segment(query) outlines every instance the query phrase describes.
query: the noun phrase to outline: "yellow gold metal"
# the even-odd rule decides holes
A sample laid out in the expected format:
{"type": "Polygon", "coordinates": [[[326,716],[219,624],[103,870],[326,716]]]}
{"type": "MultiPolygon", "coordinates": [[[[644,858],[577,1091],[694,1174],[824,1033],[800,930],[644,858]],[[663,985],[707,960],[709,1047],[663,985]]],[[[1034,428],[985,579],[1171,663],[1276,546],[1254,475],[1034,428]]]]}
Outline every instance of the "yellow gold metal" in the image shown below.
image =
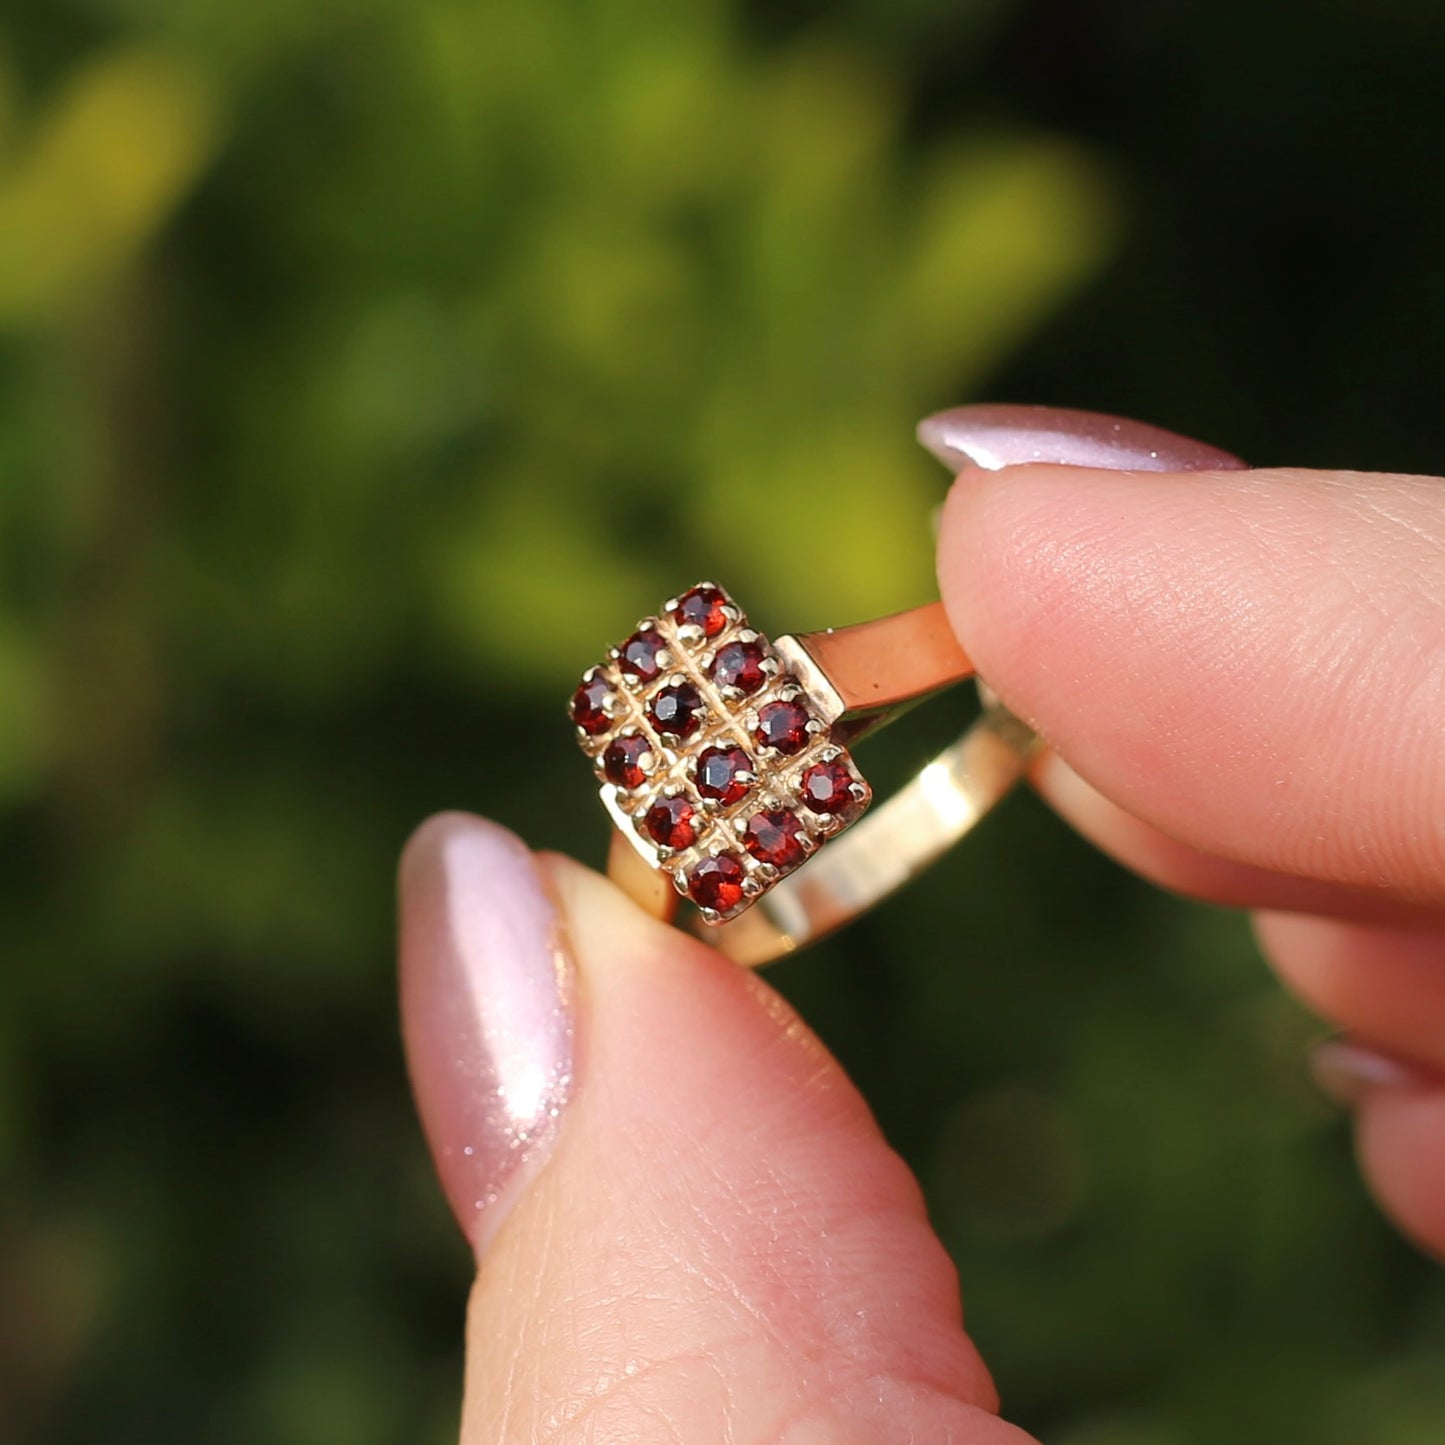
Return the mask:
{"type": "Polygon", "coordinates": [[[885,721],[900,708],[974,675],[975,668],[955,638],[940,601],[915,609],[851,626],[778,639],[778,646],[795,641],[832,688],[841,705],[840,712],[869,725],[848,730],[851,740],[885,721]]]}
{"type": "Polygon", "coordinates": [[[831,844],[804,868],[780,883],[739,918],[702,930],[708,941],[739,963],[756,966],[773,961],[836,930],[902,886],[947,851],[1023,777],[1038,743],[1034,733],[1005,709],[995,704],[950,748],[926,766],[909,784],[831,844]]]}
{"type": "Polygon", "coordinates": [[[622,649],[587,675],[606,696],[604,722],[578,714],[578,739],[599,773],[601,798],[614,823],[608,874],[647,911],[668,922],[676,916],[681,892],[699,901],[699,932],[733,959],[750,966],[769,962],[828,934],[884,898],[941,855],[1024,775],[1037,740],[983,688],[984,714],[973,727],[890,800],[866,814],[872,792],[850,758],[850,745],[913,703],[974,675],[973,665],[955,638],[940,603],[839,629],[766,639],[748,627],[743,611],[714,584],[699,584],[726,610],[712,640],[678,622],[677,598],[641,625],[628,646],[636,646],[643,632],[666,649],[661,668],[645,683],[627,675],[622,649]],[[711,673],[718,646],[735,638],[765,654],[766,678],[746,697],[719,684],[711,673]],[[711,801],[701,788],[704,751],[720,747],[747,754],[750,780],[738,800],[711,801]],[[703,717],[683,739],[669,734],[648,708],[667,686],[688,688],[703,717]],[[774,748],[757,728],[767,698],[808,718],[806,742],[798,732],[774,748]],[[669,848],[666,816],[654,838],[643,823],[655,800],[673,797],[693,820],[696,831],[669,848]],[[817,762],[851,780],[841,801],[809,802],[802,774],[817,762]],[[762,823],[800,828],[803,863],[742,832],[762,823]],[[724,865],[733,871],[732,893],[712,895],[693,880],[724,865]],[[631,739],[636,771],[610,760],[612,748],[631,739]]]}
{"type": "Polygon", "coordinates": [[[680,898],[668,874],[656,868],[643,857],[631,840],[632,835],[615,826],[609,844],[608,876],[646,911],[664,922],[671,922],[676,916],[680,898]]]}

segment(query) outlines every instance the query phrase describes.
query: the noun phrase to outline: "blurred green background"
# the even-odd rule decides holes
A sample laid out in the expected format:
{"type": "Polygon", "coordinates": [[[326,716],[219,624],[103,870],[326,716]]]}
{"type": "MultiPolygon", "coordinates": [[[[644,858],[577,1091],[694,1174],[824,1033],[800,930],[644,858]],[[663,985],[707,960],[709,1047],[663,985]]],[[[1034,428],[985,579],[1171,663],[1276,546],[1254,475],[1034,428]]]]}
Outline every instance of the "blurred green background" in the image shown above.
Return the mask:
{"type": "MultiPolygon", "coordinates": [[[[408,828],[438,807],[485,809],[538,842],[601,861],[606,831],[562,710],[578,671],[666,594],[707,574],[726,580],[768,630],[842,623],[930,595],[929,518],[947,480],[910,440],[918,415],[969,398],[1043,401],[1133,413],[1265,461],[1439,470],[1444,456],[1445,225],[1440,208],[1445,10],[1424,0],[811,0],[14,0],[0,24],[0,1439],[45,1442],[441,1443],[455,1437],[466,1258],[434,1186],[407,1097],[393,1009],[391,866],[408,828]],[[759,546],[749,519],[765,505],[788,520],[777,550],[759,546]],[[540,765],[530,778],[502,765],[521,736],[540,765]]],[[[944,867],[844,937],[772,974],[850,1067],[924,1182],[1012,1417],[1059,1445],[1437,1445],[1445,1436],[1445,1286],[1374,1214],[1351,1167],[1345,1126],[1305,1084],[1301,1059],[1318,1027],[1276,992],[1237,917],[1158,895],[1103,861],[1022,796],[944,867]]],[[[947,704],[869,750],[876,772],[897,777],[958,719],[947,704]]]]}

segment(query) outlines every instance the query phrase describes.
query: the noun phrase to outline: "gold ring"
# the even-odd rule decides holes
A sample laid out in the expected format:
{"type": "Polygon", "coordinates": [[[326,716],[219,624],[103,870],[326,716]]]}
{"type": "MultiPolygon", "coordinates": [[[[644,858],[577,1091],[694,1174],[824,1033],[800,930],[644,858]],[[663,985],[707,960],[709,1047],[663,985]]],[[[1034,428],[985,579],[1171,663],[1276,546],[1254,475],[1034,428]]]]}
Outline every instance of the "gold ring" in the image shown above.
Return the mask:
{"type": "Polygon", "coordinates": [[[703,582],[670,601],[583,677],[569,709],[580,744],[594,766],[614,828],[608,874],[654,916],[670,921],[683,897],[695,904],[710,941],[741,964],[761,965],[809,944],[866,911],[946,851],[1022,778],[1038,741],[1033,733],[984,691],[984,714],[961,738],[859,824],[873,796],[850,751],[857,741],[914,701],[974,676],[974,667],[955,639],[939,603],[852,626],[770,640],[752,628],[739,605],[717,583],[703,582]]]}

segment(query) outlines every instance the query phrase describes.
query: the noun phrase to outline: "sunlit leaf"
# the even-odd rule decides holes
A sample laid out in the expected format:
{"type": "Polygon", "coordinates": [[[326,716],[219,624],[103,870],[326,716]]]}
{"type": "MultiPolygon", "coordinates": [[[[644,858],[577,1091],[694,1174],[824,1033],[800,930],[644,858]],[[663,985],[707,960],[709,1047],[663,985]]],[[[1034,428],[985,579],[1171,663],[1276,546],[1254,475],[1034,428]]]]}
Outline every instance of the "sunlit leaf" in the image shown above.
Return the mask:
{"type": "Polygon", "coordinates": [[[35,121],[32,136],[0,173],[0,321],[32,319],[83,303],[97,284],[115,274],[153,237],[201,172],[216,142],[216,103],[201,72],[178,55],[152,45],[117,49],[91,60],[72,75],[35,121]]]}

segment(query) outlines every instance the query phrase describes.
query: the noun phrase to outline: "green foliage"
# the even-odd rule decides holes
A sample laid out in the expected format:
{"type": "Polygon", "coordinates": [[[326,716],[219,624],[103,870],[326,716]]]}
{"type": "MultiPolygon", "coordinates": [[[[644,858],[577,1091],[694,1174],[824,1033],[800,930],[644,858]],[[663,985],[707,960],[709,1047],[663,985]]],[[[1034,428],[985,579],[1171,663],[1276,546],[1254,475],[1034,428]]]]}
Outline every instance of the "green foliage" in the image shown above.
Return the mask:
{"type": "MultiPolygon", "coordinates": [[[[454,1430],[463,1263],[411,1119],[394,1027],[389,873],[405,830],[435,807],[470,806],[596,861],[605,837],[560,711],[578,669],[659,598],[705,574],[725,579],[767,628],[823,626],[914,603],[932,590],[928,523],[944,481],[910,442],[918,415],[1013,379],[1021,396],[1147,410],[1160,376],[1184,386],[1198,347],[1160,342],[1176,313],[1205,328],[1207,306],[1152,279],[1128,348],[1066,341],[1092,295],[1131,315],[1121,256],[1187,257],[1190,237],[1157,230],[1162,196],[1187,201],[1193,170],[1121,180],[1153,131],[1122,144],[1057,121],[995,36],[1038,21],[1027,5],[864,2],[813,15],[706,0],[319,0],[28,0],[0,22],[0,907],[6,965],[0,976],[0,1433],[50,1441],[445,1441],[454,1430]],[[520,740],[542,766],[536,779],[505,765],[520,740]]],[[[853,1070],[924,1180],[969,1292],[971,1320],[1019,1417],[1071,1445],[1170,1445],[1232,1438],[1416,1445],[1442,1416],[1428,1354],[1445,1332],[1445,1303],[1352,1183],[1337,1127],[1299,1082],[1306,1023],[1264,980],[1239,922],[1147,895],[1020,799],[974,847],[853,934],[777,974],[853,1070]]],[[[908,728],[869,756],[900,772],[923,746],[908,728]]],[[[1248,436],[1253,396],[1241,381],[1219,415],[1248,436]]],[[[1268,319],[1239,298],[1248,337],[1268,319]]]]}

